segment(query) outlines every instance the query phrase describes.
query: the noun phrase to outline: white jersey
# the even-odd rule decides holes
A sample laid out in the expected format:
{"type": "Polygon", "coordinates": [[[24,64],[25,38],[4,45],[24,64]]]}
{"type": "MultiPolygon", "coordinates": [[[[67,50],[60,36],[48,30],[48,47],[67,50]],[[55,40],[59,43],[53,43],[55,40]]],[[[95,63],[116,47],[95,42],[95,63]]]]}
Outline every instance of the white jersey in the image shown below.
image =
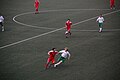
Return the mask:
{"type": "Polygon", "coordinates": [[[70,53],[68,51],[62,50],[58,52],[63,54],[60,55],[65,58],[67,58],[68,55],[70,58],[70,53]]]}
{"type": "Polygon", "coordinates": [[[3,22],[4,20],[3,16],[0,16],[0,22],[3,22]]]}
{"type": "Polygon", "coordinates": [[[102,17],[98,17],[97,20],[99,23],[103,23],[104,22],[104,18],[102,17]]]}

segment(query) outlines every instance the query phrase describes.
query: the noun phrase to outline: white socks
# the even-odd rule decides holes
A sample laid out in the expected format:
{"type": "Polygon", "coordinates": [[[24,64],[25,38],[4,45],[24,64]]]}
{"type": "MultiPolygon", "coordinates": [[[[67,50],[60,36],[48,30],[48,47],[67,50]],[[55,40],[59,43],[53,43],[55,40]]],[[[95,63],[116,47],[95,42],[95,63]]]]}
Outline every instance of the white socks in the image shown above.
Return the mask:
{"type": "Polygon", "coordinates": [[[4,26],[2,26],[2,31],[4,31],[4,26]]]}
{"type": "Polygon", "coordinates": [[[99,28],[99,32],[102,32],[102,28],[99,28]]]}
{"type": "Polygon", "coordinates": [[[59,63],[54,64],[54,68],[55,67],[63,62],[61,61],[57,62],[59,63]]]}

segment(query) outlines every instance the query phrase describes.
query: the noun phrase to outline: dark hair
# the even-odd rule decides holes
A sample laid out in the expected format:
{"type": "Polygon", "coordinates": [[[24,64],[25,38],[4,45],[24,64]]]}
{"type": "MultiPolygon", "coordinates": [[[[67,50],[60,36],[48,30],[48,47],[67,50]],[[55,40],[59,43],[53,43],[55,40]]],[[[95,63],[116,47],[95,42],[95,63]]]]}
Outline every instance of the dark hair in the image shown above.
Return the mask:
{"type": "Polygon", "coordinates": [[[70,20],[69,18],[68,20],[70,20]]]}
{"type": "Polygon", "coordinates": [[[57,48],[52,48],[52,50],[53,50],[57,48]]]}
{"type": "Polygon", "coordinates": [[[69,49],[65,50],[68,51],[68,50],[69,49]]]}
{"type": "Polygon", "coordinates": [[[65,51],[68,51],[68,47],[63,48],[67,50],[65,51]]]}

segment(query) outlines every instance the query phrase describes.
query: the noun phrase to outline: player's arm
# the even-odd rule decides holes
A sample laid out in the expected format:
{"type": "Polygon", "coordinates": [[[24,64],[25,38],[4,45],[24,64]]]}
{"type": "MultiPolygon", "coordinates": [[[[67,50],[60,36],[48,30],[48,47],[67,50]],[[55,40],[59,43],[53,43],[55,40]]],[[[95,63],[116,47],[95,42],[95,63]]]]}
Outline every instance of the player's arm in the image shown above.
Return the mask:
{"type": "Polygon", "coordinates": [[[49,50],[48,55],[50,55],[51,51],[50,52],[49,50]]]}
{"type": "Polygon", "coordinates": [[[71,55],[68,51],[68,61],[70,59],[71,55]]]}
{"type": "Polygon", "coordinates": [[[4,23],[4,17],[2,15],[2,23],[4,23]]]}
{"type": "Polygon", "coordinates": [[[39,4],[42,3],[38,0],[39,4]]]}
{"type": "Polygon", "coordinates": [[[56,56],[57,55],[60,53],[58,51],[54,51],[56,52],[56,56]]]}
{"type": "Polygon", "coordinates": [[[34,8],[36,4],[35,3],[34,1],[34,8]]]}
{"type": "Polygon", "coordinates": [[[71,28],[72,26],[72,21],[71,23],[71,28]]]}
{"type": "Polygon", "coordinates": [[[67,26],[66,23],[64,28],[67,29],[67,26]]]}
{"type": "Polygon", "coordinates": [[[61,54],[63,53],[63,50],[62,50],[57,53],[61,54]]]}
{"type": "Polygon", "coordinates": [[[104,18],[103,17],[103,22],[105,22],[104,18]]]}
{"type": "Polygon", "coordinates": [[[99,20],[99,18],[97,18],[96,22],[100,21],[99,20]]]}

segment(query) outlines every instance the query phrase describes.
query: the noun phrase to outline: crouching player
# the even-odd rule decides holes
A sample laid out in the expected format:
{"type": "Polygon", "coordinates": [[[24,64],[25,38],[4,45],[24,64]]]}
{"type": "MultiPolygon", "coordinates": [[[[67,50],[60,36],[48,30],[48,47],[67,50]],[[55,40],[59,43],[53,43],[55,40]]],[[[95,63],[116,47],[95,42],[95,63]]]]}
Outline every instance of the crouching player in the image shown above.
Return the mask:
{"type": "Polygon", "coordinates": [[[68,48],[66,47],[65,46],[64,50],[59,51],[60,54],[61,52],[61,56],[58,58],[58,61],[55,65],[54,63],[54,67],[56,67],[62,63],[65,63],[63,62],[67,59],[66,58],[70,59],[70,55],[71,56],[69,52],[68,53],[68,48]]]}
{"type": "Polygon", "coordinates": [[[58,53],[58,51],[56,51],[56,48],[51,48],[53,49],[48,52],[49,58],[48,56],[47,63],[45,65],[45,69],[49,68],[52,64],[53,65],[54,65],[55,61],[55,57],[58,53]],[[53,63],[51,64],[50,63],[51,61],[53,63]]]}
{"type": "Polygon", "coordinates": [[[72,23],[69,18],[66,22],[65,26],[66,30],[65,34],[67,39],[69,34],[70,36],[71,34],[71,30],[70,32],[72,23]]]}

